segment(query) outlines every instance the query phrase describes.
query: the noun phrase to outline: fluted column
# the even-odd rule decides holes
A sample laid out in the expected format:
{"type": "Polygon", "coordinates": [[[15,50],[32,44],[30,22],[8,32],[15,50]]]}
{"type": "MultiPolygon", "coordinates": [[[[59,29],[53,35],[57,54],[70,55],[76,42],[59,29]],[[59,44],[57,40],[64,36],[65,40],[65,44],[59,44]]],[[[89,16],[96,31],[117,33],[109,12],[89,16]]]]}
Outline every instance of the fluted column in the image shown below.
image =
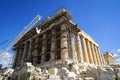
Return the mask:
{"type": "Polygon", "coordinates": [[[96,48],[94,47],[96,47],[94,43],[93,45],[96,58],[97,62],[96,60],[97,64],[98,65],[99,65],[99,61],[97,51],[96,53],[96,48]]]}
{"type": "Polygon", "coordinates": [[[99,56],[98,55],[100,64],[101,66],[102,64],[101,55],[100,57],[101,53],[99,52],[99,48],[97,47],[96,46],[97,51],[99,56]]]}
{"type": "Polygon", "coordinates": [[[61,57],[63,61],[67,61],[66,60],[68,57],[68,47],[67,36],[66,27],[68,27],[64,24],[62,24],[61,27],[61,32],[62,30],[61,37],[61,57]]]}
{"type": "MultiPolygon", "coordinates": [[[[46,50],[46,40],[47,36],[45,32],[43,35],[42,48],[42,54],[45,54],[46,50]]],[[[43,63],[45,59],[45,55],[42,55],[41,58],[41,62],[43,63]]]]}
{"type": "Polygon", "coordinates": [[[19,55],[19,48],[16,48],[16,50],[14,62],[13,68],[17,67],[16,66],[19,55]]]}
{"type": "Polygon", "coordinates": [[[18,63],[18,67],[21,63],[23,52],[24,46],[22,45],[20,45],[20,49],[19,54],[17,61],[18,62],[17,65],[18,63]]]}
{"type": "Polygon", "coordinates": [[[77,45],[76,43],[77,47],[77,56],[79,57],[77,57],[79,62],[83,63],[83,59],[82,50],[81,42],[79,34],[77,34],[77,45]]]}
{"type": "Polygon", "coordinates": [[[56,30],[54,29],[52,29],[52,33],[51,46],[51,55],[50,53],[51,57],[51,61],[55,60],[56,47],[56,39],[55,41],[56,37],[56,30]]]}
{"type": "Polygon", "coordinates": [[[90,43],[87,39],[87,43],[86,41],[88,49],[89,61],[91,64],[94,64],[93,57],[90,45],[90,43]]]}
{"type": "Polygon", "coordinates": [[[99,53],[101,65],[103,65],[103,60],[102,55],[99,49],[100,48],[97,48],[99,53]]]}
{"type": "Polygon", "coordinates": [[[38,44],[39,38],[36,38],[35,43],[33,54],[33,64],[35,64],[39,62],[38,57],[39,56],[40,56],[38,52],[38,44]]]}
{"type": "Polygon", "coordinates": [[[27,42],[26,42],[24,47],[22,57],[22,59],[23,63],[26,57],[24,56],[28,53],[26,53],[27,49],[27,42]]]}
{"type": "Polygon", "coordinates": [[[93,46],[95,47],[95,51],[97,56],[98,65],[101,65],[100,62],[99,54],[97,50],[97,46],[93,46]]]}
{"type": "Polygon", "coordinates": [[[82,43],[82,49],[84,60],[85,62],[89,63],[88,55],[86,45],[85,39],[82,35],[81,37],[82,43]]]}
{"type": "Polygon", "coordinates": [[[95,53],[94,46],[92,42],[91,44],[92,53],[93,57],[94,63],[95,64],[97,65],[97,61],[95,53]]]}
{"type": "Polygon", "coordinates": [[[72,53],[73,59],[75,63],[77,60],[77,56],[76,49],[75,45],[76,47],[76,35],[73,33],[71,33],[71,41],[72,53]]]}
{"type": "Polygon", "coordinates": [[[106,62],[104,58],[103,54],[100,55],[102,55],[103,65],[107,64],[106,63],[106,62]]]}
{"type": "Polygon", "coordinates": [[[17,67],[20,61],[20,56],[21,52],[21,48],[20,46],[19,53],[17,60],[17,67]]]}
{"type": "Polygon", "coordinates": [[[33,42],[31,39],[30,42],[28,53],[28,61],[31,61],[32,50],[33,46],[32,48],[33,42]]]}

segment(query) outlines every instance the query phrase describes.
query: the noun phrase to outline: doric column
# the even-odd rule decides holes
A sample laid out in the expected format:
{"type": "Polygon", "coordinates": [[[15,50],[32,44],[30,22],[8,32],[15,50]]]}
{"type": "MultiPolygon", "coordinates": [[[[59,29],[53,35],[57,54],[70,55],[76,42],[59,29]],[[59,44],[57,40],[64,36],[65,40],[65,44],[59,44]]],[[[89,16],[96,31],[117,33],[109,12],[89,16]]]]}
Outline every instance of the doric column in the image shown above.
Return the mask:
{"type": "Polygon", "coordinates": [[[101,53],[99,52],[99,48],[97,46],[96,49],[97,50],[99,59],[100,65],[102,65],[101,53]]]}
{"type": "Polygon", "coordinates": [[[15,55],[13,68],[15,68],[17,63],[17,60],[19,56],[19,48],[16,48],[15,51],[16,51],[15,55]]]}
{"type": "Polygon", "coordinates": [[[39,62],[38,57],[39,55],[40,57],[38,50],[38,44],[39,38],[36,38],[35,42],[34,46],[35,44],[33,54],[33,64],[35,64],[39,62]]]}
{"type": "Polygon", "coordinates": [[[20,45],[19,55],[17,61],[18,67],[21,63],[23,52],[24,46],[22,45],[20,45]]]}
{"type": "Polygon", "coordinates": [[[68,27],[64,24],[62,24],[61,27],[61,32],[62,30],[61,37],[61,57],[63,61],[67,61],[66,60],[68,57],[68,47],[67,36],[66,27],[68,27]]]}
{"type": "Polygon", "coordinates": [[[103,60],[102,55],[98,47],[97,48],[99,54],[101,65],[103,65],[103,60]]]}
{"type": "Polygon", "coordinates": [[[47,34],[45,32],[43,35],[42,48],[42,53],[43,55],[41,57],[41,63],[43,63],[45,59],[45,55],[44,55],[46,52],[46,42],[47,34]]]}
{"type": "Polygon", "coordinates": [[[102,53],[101,53],[102,65],[104,65],[104,61],[102,53]]]}
{"type": "Polygon", "coordinates": [[[94,64],[93,57],[90,45],[90,42],[88,40],[86,41],[88,49],[89,61],[91,64],[94,64]]]}
{"type": "Polygon", "coordinates": [[[26,53],[27,49],[27,42],[25,42],[25,45],[23,50],[22,59],[23,63],[26,57],[24,56],[28,53],[26,53]]]}
{"type": "Polygon", "coordinates": [[[82,35],[81,37],[82,43],[82,49],[84,60],[85,62],[89,63],[88,55],[86,45],[85,39],[82,35]]]}
{"type": "Polygon", "coordinates": [[[92,54],[93,56],[94,64],[97,65],[97,61],[95,53],[94,46],[92,42],[91,44],[92,54]]]}
{"type": "Polygon", "coordinates": [[[93,44],[95,54],[96,58],[97,62],[96,60],[97,64],[98,65],[99,65],[99,61],[97,51],[96,53],[96,48],[94,47],[97,47],[93,44]]]}
{"type": "Polygon", "coordinates": [[[100,55],[102,55],[103,65],[106,65],[106,62],[104,58],[103,54],[100,55]]]}
{"type": "Polygon", "coordinates": [[[71,33],[71,41],[72,53],[73,58],[74,62],[77,62],[77,58],[76,47],[76,35],[73,33],[71,33]]]}
{"type": "Polygon", "coordinates": [[[97,56],[98,65],[101,65],[100,62],[99,54],[97,50],[97,46],[93,46],[95,47],[96,56],[97,56]]]}
{"type": "Polygon", "coordinates": [[[21,44],[19,47],[19,54],[17,60],[17,61],[20,60],[21,54],[22,50],[21,52],[22,48],[21,50],[21,44]]]}
{"type": "Polygon", "coordinates": [[[32,47],[33,43],[33,42],[30,38],[30,41],[28,53],[28,61],[31,61],[32,50],[33,46],[32,47]]]}
{"type": "Polygon", "coordinates": [[[52,29],[52,33],[51,46],[51,55],[50,53],[51,57],[51,61],[55,60],[56,47],[56,30],[54,29],[52,29]]]}
{"type": "Polygon", "coordinates": [[[77,37],[77,45],[76,43],[77,47],[77,54],[78,58],[77,56],[79,62],[82,63],[83,63],[83,60],[82,49],[80,37],[78,32],[77,37]]]}

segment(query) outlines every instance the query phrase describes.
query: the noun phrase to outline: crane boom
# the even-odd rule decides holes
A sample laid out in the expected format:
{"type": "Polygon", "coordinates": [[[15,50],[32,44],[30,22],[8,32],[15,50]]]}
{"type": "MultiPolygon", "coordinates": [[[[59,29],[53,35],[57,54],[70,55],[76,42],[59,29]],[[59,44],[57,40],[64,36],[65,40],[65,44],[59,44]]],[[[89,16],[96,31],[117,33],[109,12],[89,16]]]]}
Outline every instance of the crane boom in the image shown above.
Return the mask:
{"type": "Polygon", "coordinates": [[[8,41],[9,40],[6,40],[2,42],[1,41],[0,45],[2,45],[8,41]]]}
{"type": "Polygon", "coordinates": [[[17,34],[19,35],[10,43],[11,44],[7,46],[0,54],[0,60],[4,54],[13,47],[13,45],[17,43],[28,31],[35,27],[35,26],[42,17],[39,15],[38,15],[25,27],[24,28],[20,33],[21,34],[17,34]]]}

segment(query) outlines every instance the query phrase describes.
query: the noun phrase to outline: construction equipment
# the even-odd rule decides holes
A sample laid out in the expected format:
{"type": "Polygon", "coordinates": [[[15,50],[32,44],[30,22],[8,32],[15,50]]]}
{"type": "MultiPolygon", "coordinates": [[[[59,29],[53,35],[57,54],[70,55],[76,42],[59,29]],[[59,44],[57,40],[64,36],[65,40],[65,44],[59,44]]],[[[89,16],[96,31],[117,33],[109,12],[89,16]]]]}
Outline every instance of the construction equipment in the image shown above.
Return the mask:
{"type": "Polygon", "coordinates": [[[2,45],[8,41],[9,40],[6,40],[2,42],[1,41],[0,45],[2,45]]]}
{"type": "Polygon", "coordinates": [[[6,52],[12,48],[14,44],[15,45],[28,31],[35,27],[35,26],[39,21],[42,17],[39,15],[38,15],[25,27],[24,28],[20,33],[10,44],[11,45],[7,45],[9,46],[5,48],[0,54],[0,60],[5,53],[6,55],[6,52]]]}

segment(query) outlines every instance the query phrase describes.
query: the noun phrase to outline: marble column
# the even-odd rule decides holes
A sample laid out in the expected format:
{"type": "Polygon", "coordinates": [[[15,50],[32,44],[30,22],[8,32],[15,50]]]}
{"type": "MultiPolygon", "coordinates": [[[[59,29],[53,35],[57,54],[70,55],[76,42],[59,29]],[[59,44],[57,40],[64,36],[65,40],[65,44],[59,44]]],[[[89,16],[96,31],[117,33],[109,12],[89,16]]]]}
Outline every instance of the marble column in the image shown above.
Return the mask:
{"type": "Polygon", "coordinates": [[[33,46],[33,42],[30,38],[30,43],[28,53],[28,59],[27,57],[28,61],[32,61],[31,60],[32,55],[31,57],[32,54],[32,50],[33,46]]]}
{"type": "Polygon", "coordinates": [[[82,36],[81,35],[82,45],[82,53],[83,51],[84,62],[89,63],[88,54],[86,46],[85,38],[82,36]]]}
{"type": "Polygon", "coordinates": [[[94,46],[92,42],[91,44],[92,54],[93,56],[94,64],[97,65],[97,61],[95,53],[94,46]]]}
{"type": "Polygon", "coordinates": [[[99,65],[99,61],[97,52],[95,47],[96,47],[94,43],[93,45],[96,58],[97,62],[96,60],[97,64],[98,65],[99,65]]]}
{"type": "Polygon", "coordinates": [[[61,27],[61,31],[63,31],[61,34],[61,57],[63,61],[67,61],[66,60],[68,57],[68,47],[67,36],[66,27],[68,27],[64,24],[62,24],[61,27]]]}
{"type": "Polygon", "coordinates": [[[98,55],[100,64],[101,66],[102,64],[101,55],[100,57],[101,53],[99,52],[99,48],[97,47],[96,47],[97,52],[99,56],[98,55]]]}
{"type": "Polygon", "coordinates": [[[23,50],[22,59],[23,63],[25,59],[26,61],[25,57],[26,59],[25,55],[28,53],[26,53],[27,49],[27,42],[25,42],[25,45],[23,50]]]}
{"type": "Polygon", "coordinates": [[[14,50],[16,51],[15,55],[13,68],[17,67],[16,66],[19,55],[19,48],[18,47],[14,50]]]}
{"type": "Polygon", "coordinates": [[[106,65],[106,62],[104,58],[103,54],[100,55],[102,55],[103,65],[106,65]]]}
{"type": "Polygon", "coordinates": [[[77,45],[76,43],[77,47],[77,54],[78,58],[77,56],[79,62],[82,63],[83,63],[83,60],[82,49],[80,37],[78,32],[77,37],[77,45]]]}
{"type": "Polygon", "coordinates": [[[19,55],[17,61],[18,67],[21,63],[23,53],[24,45],[20,45],[19,55]]]}
{"type": "Polygon", "coordinates": [[[21,57],[22,53],[21,55],[22,51],[22,46],[20,45],[19,49],[19,53],[17,61],[19,61],[21,57]]]}
{"type": "Polygon", "coordinates": [[[100,51],[98,47],[97,49],[99,54],[101,65],[103,65],[103,61],[101,52],[100,51]]]}
{"type": "Polygon", "coordinates": [[[89,61],[91,64],[94,64],[93,57],[91,49],[89,40],[87,40],[87,43],[86,41],[88,49],[89,61]]]}
{"type": "Polygon", "coordinates": [[[40,57],[38,50],[38,46],[39,38],[36,38],[35,42],[34,46],[35,44],[34,48],[35,48],[33,52],[33,58],[34,56],[33,60],[33,64],[37,64],[39,62],[38,57],[39,55],[40,57]]]}
{"type": "Polygon", "coordinates": [[[56,53],[55,55],[56,51],[56,30],[54,29],[52,29],[52,33],[51,46],[51,55],[50,53],[51,57],[51,61],[54,61],[55,59],[55,57],[56,53]]]}
{"type": "Polygon", "coordinates": [[[42,47],[42,54],[41,59],[41,63],[44,63],[46,50],[46,45],[47,41],[46,43],[47,34],[45,33],[43,34],[42,47]]]}
{"type": "Polygon", "coordinates": [[[72,53],[73,61],[76,62],[77,62],[77,58],[76,45],[76,35],[73,33],[71,33],[71,41],[72,53]]]}
{"type": "Polygon", "coordinates": [[[93,46],[95,47],[95,51],[97,56],[98,65],[101,65],[100,62],[99,54],[97,50],[97,46],[93,46]]]}

